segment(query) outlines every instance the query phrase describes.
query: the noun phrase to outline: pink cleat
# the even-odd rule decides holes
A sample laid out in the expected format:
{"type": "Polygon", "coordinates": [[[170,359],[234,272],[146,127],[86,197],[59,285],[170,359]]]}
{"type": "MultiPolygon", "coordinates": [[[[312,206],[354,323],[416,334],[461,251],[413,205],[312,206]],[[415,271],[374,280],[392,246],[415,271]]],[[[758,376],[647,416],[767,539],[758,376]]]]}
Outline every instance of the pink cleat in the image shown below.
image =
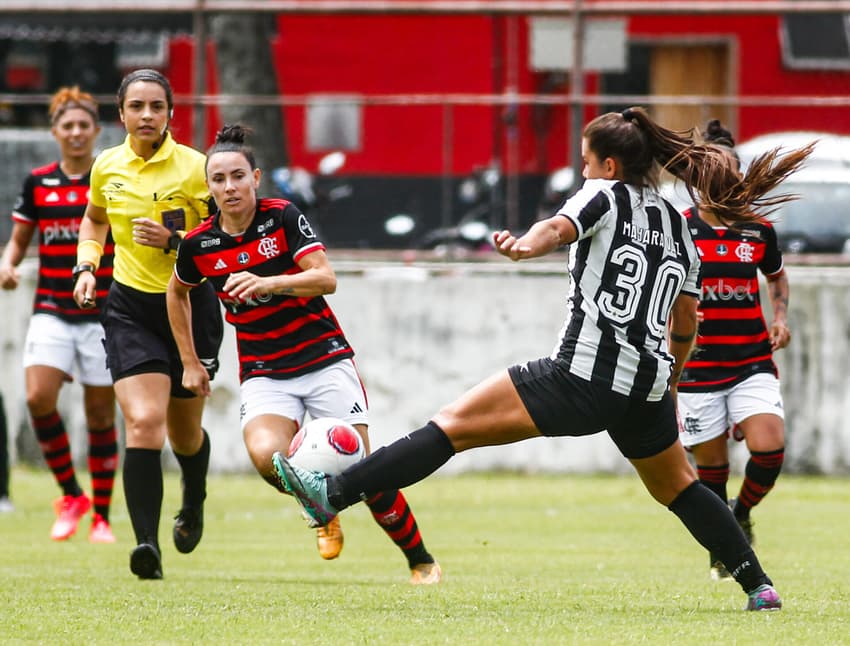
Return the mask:
{"type": "Polygon", "coordinates": [[[69,495],[64,496],[54,502],[54,507],[57,517],[51,529],[51,538],[56,541],[68,540],[77,530],[78,525],[82,517],[88,512],[91,507],[91,500],[84,494],[79,495],[81,496],[76,497],[69,495]]]}
{"type": "Polygon", "coordinates": [[[116,539],[107,520],[103,518],[100,514],[95,513],[93,517],[88,539],[90,543],[101,543],[106,544],[115,543],[116,539]]]}

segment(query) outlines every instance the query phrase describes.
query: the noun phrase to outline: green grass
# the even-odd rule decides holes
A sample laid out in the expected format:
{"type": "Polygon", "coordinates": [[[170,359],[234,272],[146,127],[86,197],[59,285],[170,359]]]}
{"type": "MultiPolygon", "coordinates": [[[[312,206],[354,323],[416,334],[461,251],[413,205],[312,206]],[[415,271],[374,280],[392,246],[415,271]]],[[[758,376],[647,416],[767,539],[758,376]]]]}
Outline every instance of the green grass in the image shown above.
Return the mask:
{"type": "Polygon", "coordinates": [[[755,516],[759,556],[783,596],[785,608],[779,613],[746,613],[741,610],[746,598],[736,584],[709,581],[707,557],[673,515],[650,499],[636,477],[476,475],[428,480],[406,491],[428,546],[444,567],[444,583],[430,587],[409,587],[405,561],[361,505],[343,513],[346,546],[339,560],[324,563],[316,554],[313,531],[305,529],[293,501],[277,494],[256,476],[217,476],[210,479],[204,539],[194,554],[179,555],[170,541],[171,516],[178,503],[178,476],[168,473],[161,536],[165,580],[140,582],[127,569],[132,533],[119,484],[113,511],[117,545],[90,545],[86,540],[87,522],[70,542],[54,543],[48,538],[56,487],[48,472],[16,468],[11,479],[16,512],[0,516],[0,639],[3,643],[86,644],[210,643],[223,644],[652,644],[850,644],[850,481],[786,476],[755,516]]]}

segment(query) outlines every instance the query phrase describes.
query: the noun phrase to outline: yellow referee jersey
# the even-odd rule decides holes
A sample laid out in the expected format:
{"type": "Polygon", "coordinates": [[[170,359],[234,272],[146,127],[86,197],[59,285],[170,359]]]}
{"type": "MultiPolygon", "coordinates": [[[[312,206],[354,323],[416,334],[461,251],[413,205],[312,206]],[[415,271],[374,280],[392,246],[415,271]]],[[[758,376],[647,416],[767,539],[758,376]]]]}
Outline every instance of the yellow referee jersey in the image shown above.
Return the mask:
{"type": "Polygon", "coordinates": [[[146,162],[131,149],[128,135],[123,144],[105,150],[97,156],[91,171],[90,201],[96,206],[106,209],[115,245],[113,278],[120,283],[147,293],[164,293],[173,270],[176,254],[133,242],[133,218],[146,217],[164,224],[173,230],[188,231],[209,215],[208,206],[209,192],[205,182],[205,156],[192,148],[179,144],[167,133],[164,142],[151,159],[146,162]]]}

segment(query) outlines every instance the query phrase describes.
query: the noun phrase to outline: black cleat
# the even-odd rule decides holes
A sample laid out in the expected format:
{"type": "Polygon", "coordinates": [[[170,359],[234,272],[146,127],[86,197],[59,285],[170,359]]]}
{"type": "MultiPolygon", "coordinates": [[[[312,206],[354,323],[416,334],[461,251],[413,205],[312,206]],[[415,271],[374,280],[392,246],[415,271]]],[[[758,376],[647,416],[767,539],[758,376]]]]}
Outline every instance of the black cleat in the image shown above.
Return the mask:
{"type": "Polygon", "coordinates": [[[173,531],[173,538],[176,549],[182,553],[189,553],[193,551],[200,541],[203,533],[203,505],[196,507],[185,507],[181,509],[175,517],[175,521],[173,531]]]}
{"type": "Polygon", "coordinates": [[[155,545],[148,543],[141,543],[131,552],[130,563],[131,572],[136,575],[141,579],[163,579],[160,553],[155,545]]]}

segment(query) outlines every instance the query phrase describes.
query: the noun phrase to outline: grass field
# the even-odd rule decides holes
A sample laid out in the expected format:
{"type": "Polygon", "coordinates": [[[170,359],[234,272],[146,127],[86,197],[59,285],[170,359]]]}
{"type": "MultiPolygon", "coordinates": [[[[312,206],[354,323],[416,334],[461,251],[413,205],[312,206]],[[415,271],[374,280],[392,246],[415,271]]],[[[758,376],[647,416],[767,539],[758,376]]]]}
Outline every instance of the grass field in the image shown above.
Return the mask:
{"type": "Polygon", "coordinates": [[[178,504],[179,486],[176,474],[168,474],[161,531],[164,581],[139,581],[127,569],[132,534],[119,483],[113,513],[116,545],[91,545],[86,541],[87,519],[76,537],[65,543],[50,542],[51,502],[57,491],[49,472],[16,469],[11,479],[16,512],[0,515],[0,641],[7,643],[80,644],[488,644],[850,644],[850,480],[785,476],[755,517],[759,556],[781,593],[786,607],[775,613],[743,613],[745,596],[736,584],[709,581],[707,557],[670,512],[653,502],[635,477],[476,475],[428,480],[406,491],[428,546],[444,567],[444,583],[430,587],[409,587],[405,561],[361,505],[343,513],[346,547],[338,561],[324,562],[316,554],[313,532],[305,528],[293,501],[277,494],[255,476],[217,476],[210,479],[204,540],[192,555],[180,555],[170,542],[171,518],[178,504]]]}

